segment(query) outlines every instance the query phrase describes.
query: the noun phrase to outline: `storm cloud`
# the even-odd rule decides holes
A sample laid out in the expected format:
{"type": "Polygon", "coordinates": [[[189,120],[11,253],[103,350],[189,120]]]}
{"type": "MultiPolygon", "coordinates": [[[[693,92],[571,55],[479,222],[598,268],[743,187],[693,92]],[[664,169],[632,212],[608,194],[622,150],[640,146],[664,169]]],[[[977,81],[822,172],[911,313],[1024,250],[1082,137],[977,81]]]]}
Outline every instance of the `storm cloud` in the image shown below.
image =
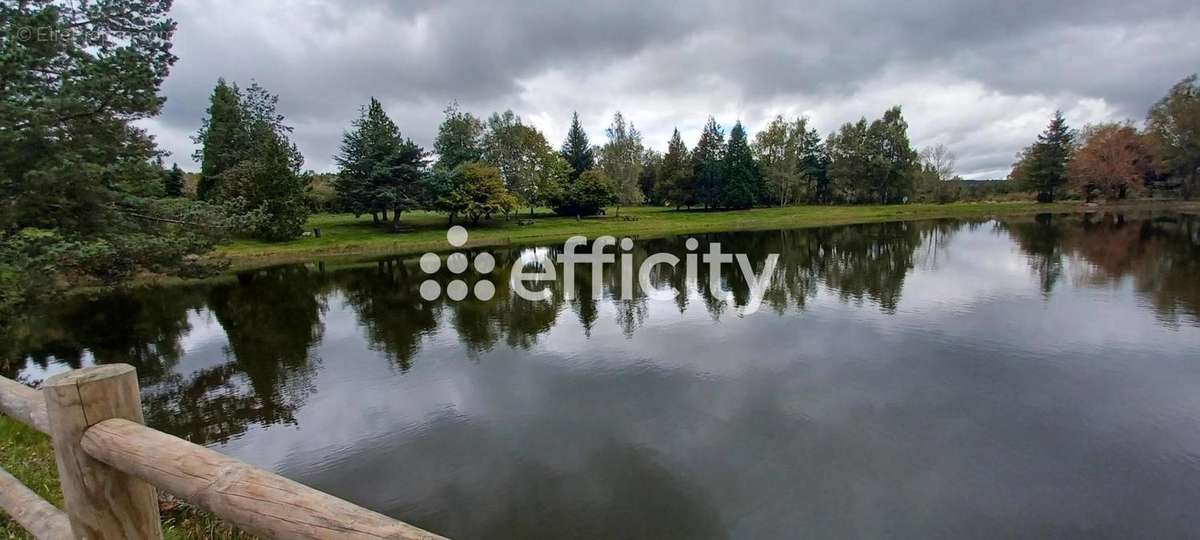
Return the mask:
{"type": "Polygon", "coordinates": [[[1108,120],[1140,120],[1173,83],[1200,69],[1200,5],[1189,1],[1012,2],[946,1],[899,3],[878,1],[760,2],[550,2],[513,0],[388,2],[383,0],[269,2],[240,0],[177,1],[171,15],[179,24],[174,51],[180,58],[162,89],[168,100],[162,115],[144,123],[179,164],[191,169],[192,140],[218,76],[246,85],[255,80],[277,94],[311,170],[330,170],[341,134],[371,95],[380,99],[405,135],[428,147],[449,102],[481,115],[510,108],[542,130],[555,145],[562,141],[572,111],[578,111],[594,143],[601,141],[610,116],[619,109],[637,125],[649,146],[663,149],[673,127],[692,145],[708,114],[727,127],[739,119],[755,131],[777,114],[809,116],[823,134],[862,116],[876,117],[893,104],[902,104],[915,146],[945,143],[959,156],[959,172],[968,177],[1004,177],[1015,153],[1038,134],[1055,109],[1062,109],[1073,126],[1108,120]]]}

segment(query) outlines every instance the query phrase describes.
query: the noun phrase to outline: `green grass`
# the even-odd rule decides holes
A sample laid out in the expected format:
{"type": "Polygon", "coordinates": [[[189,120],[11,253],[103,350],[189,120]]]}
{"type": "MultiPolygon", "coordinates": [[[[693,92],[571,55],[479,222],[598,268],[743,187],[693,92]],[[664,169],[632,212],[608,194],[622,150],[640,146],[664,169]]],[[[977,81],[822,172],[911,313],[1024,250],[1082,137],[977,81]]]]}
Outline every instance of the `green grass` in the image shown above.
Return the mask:
{"type": "MultiPolygon", "coordinates": [[[[61,508],[62,496],[58,483],[56,466],[49,438],[42,433],[0,414],[0,466],[44,499],[61,508]]],[[[217,518],[194,507],[171,499],[163,499],[160,505],[164,536],[168,539],[239,539],[251,537],[234,529],[217,518]]],[[[32,538],[22,527],[0,512],[0,539],[23,539],[32,538]]]]}
{"type": "MultiPolygon", "coordinates": [[[[670,208],[642,207],[621,209],[619,218],[611,208],[606,216],[578,220],[572,217],[558,217],[545,210],[538,211],[531,224],[521,225],[519,221],[531,219],[527,210],[513,215],[508,221],[501,217],[473,225],[464,223],[470,233],[469,246],[479,246],[557,242],[574,235],[601,236],[659,237],[680,234],[807,227],[858,223],[952,217],[982,217],[1053,212],[1082,211],[1085,205],[1075,202],[1044,204],[1028,202],[986,202],[982,203],[925,204],[860,206],[803,206],[715,212],[697,211],[676,211],[670,208]]],[[[277,243],[240,240],[219,247],[216,253],[229,258],[234,269],[244,269],[282,263],[305,262],[317,258],[345,258],[369,255],[407,254],[448,249],[444,235],[448,224],[445,215],[428,212],[413,212],[402,215],[405,232],[392,232],[385,226],[373,224],[369,216],[357,219],[347,214],[318,214],[309,219],[307,230],[321,228],[321,237],[306,236],[292,241],[277,243]]],[[[1172,203],[1135,202],[1120,204],[1120,208],[1163,207],[1172,203]]]]}

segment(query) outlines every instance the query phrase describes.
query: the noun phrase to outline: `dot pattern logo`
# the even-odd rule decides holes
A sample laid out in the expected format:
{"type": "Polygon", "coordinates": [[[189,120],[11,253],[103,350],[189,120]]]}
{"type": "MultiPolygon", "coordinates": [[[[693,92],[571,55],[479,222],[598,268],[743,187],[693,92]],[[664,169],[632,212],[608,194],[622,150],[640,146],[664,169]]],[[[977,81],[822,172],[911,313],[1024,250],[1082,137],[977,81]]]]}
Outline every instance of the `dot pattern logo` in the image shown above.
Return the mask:
{"type": "MultiPolygon", "coordinates": [[[[446,285],[445,290],[446,296],[453,301],[463,301],[471,292],[478,300],[487,301],[495,296],[495,286],[490,280],[482,279],[476,282],[472,288],[462,278],[456,278],[446,285]]],[[[445,267],[453,274],[462,275],[472,263],[463,252],[454,252],[445,259],[445,267]]],[[[424,274],[431,275],[441,271],[443,260],[435,253],[427,252],[419,259],[419,265],[424,274]]],[[[420,296],[427,301],[437,300],[442,295],[442,288],[439,282],[433,279],[427,279],[419,287],[420,296]]],[[[495,259],[490,253],[481,253],[474,258],[473,265],[476,271],[481,274],[490,274],[495,268],[495,259]]],[[[447,232],[447,241],[452,247],[459,248],[465,245],[469,236],[467,230],[461,226],[453,226],[447,232]]]]}

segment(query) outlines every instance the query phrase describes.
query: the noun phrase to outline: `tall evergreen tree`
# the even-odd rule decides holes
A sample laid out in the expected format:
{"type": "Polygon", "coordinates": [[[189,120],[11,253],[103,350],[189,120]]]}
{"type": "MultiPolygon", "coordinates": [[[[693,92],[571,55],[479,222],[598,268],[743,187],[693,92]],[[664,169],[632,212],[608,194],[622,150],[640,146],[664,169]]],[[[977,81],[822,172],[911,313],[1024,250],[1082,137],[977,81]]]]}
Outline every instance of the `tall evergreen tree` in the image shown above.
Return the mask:
{"type": "Polygon", "coordinates": [[[724,133],[713,117],[709,118],[694,149],[691,158],[694,199],[697,204],[703,204],[705,208],[715,208],[719,205],[724,177],[723,155],[724,143],[724,133]]]}
{"type": "Polygon", "coordinates": [[[339,199],[349,210],[357,215],[369,213],[376,219],[381,213],[386,220],[388,210],[392,211],[392,225],[398,229],[400,213],[417,206],[427,161],[425,152],[410,140],[402,138],[399,129],[387,115],[379,101],[374,97],[353,124],[352,131],[345,133],[339,154],[334,158],[340,169],[335,184],[339,199]]]}
{"type": "Polygon", "coordinates": [[[584,172],[593,168],[595,164],[595,155],[579,119],[578,112],[573,112],[571,126],[559,154],[573,167],[569,180],[573,182],[584,172]]]}
{"type": "Polygon", "coordinates": [[[667,152],[663,157],[660,174],[660,190],[664,192],[663,199],[677,207],[685,206],[690,207],[696,204],[695,190],[692,184],[693,172],[688,150],[678,130],[675,129],[669,142],[667,152]]]}
{"type": "Polygon", "coordinates": [[[828,175],[828,157],[825,152],[826,148],[821,137],[815,128],[810,127],[801,134],[799,148],[802,173],[808,184],[808,200],[815,202],[829,202],[831,198],[828,175]]]}
{"type": "Polygon", "coordinates": [[[188,256],[204,252],[212,245],[203,227],[169,222],[194,219],[191,206],[167,205],[140,195],[160,191],[162,179],[154,142],[135,122],[158,114],[164,101],[158,90],[176,59],[169,43],[177,26],[169,17],[170,0],[143,1],[97,0],[86,2],[42,1],[0,2],[0,329],[16,318],[21,303],[40,300],[60,287],[99,282],[115,283],[143,271],[192,275],[205,270],[204,258],[188,256]]]}
{"type": "Polygon", "coordinates": [[[1067,169],[1074,147],[1074,133],[1068,126],[1061,111],[1057,111],[1047,128],[1039,135],[1037,140],[1028,150],[1026,158],[1023,162],[1022,175],[1028,188],[1037,191],[1039,202],[1051,202],[1055,200],[1057,190],[1067,182],[1067,169]]]}
{"type": "Polygon", "coordinates": [[[728,144],[724,156],[724,182],[721,187],[721,205],[728,208],[745,209],[754,206],[762,195],[761,178],[743,126],[739,120],[731,130],[728,144]]]}
{"type": "Polygon", "coordinates": [[[243,119],[240,92],[236,85],[230,85],[221,77],[214,89],[207,112],[199,132],[193,139],[201,147],[194,153],[194,158],[201,163],[200,179],[197,188],[197,196],[202,200],[214,199],[219,189],[220,175],[230,169],[240,161],[250,144],[243,119]]]}
{"type": "MultiPolygon", "coordinates": [[[[277,111],[278,98],[255,82],[242,93],[232,93],[237,99],[237,125],[240,129],[226,138],[224,127],[219,132],[213,127],[219,124],[211,116],[196,139],[202,143],[201,155],[216,158],[210,165],[206,198],[219,200],[238,217],[236,227],[256,238],[274,241],[285,240],[299,234],[308,215],[305,195],[310,176],[299,174],[304,160],[298,148],[289,138],[292,128],[284,123],[284,116],[277,111]],[[213,175],[214,165],[227,166],[227,159],[236,160],[224,170],[213,175]],[[230,139],[246,142],[226,150],[224,143],[230,139]]],[[[222,110],[228,105],[222,101],[222,110]]]]}
{"type": "Polygon", "coordinates": [[[184,174],[177,164],[172,164],[172,168],[165,173],[163,183],[163,192],[168,197],[179,197],[183,196],[184,186],[184,174]]]}

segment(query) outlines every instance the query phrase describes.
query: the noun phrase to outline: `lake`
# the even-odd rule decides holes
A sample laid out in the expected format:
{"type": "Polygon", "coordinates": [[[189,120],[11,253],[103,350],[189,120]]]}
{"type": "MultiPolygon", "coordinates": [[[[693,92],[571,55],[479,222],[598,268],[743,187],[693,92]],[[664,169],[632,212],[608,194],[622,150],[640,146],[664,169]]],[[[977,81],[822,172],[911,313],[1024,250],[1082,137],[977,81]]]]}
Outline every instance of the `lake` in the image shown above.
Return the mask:
{"type": "MultiPolygon", "coordinates": [[[[768,253],[780,254],[758,311],[745,309],[755,296],[736,266],[712,278],[703,264],[695,276],[660,265],[624,299],[619,261],[597,276],[580,266],[572,293],[560,280],[541,284],[552,298],[534,303],[515,296],[508,276],[514,263],[561,252],[562,245],[466,250],[469,261],[486,252],[495,260],[496,271],[426,274],[418,257],[278,267],[196,285],[148,288],[63,301],[4,348],[4,375],[35,381],[67,368],[120,361],[137,366],[149,424],[368,507],[453,538],[768,538],[817,537],[1183,537],[1200,529],[1200,217],[1175,213],[1128,215],[1097,213],[966,221],[944,220],[694,236],[743,255],[761,272],[768,253]],[[494,282],[492,299],[447,299],[453,280],[494,282]],[[445,294],[426,301],[420,287],[431,278],[445,294]]],[[[687,257],[686,237],[638,240],[629,252],[635,265],[654,252],[687,257]]]]}

